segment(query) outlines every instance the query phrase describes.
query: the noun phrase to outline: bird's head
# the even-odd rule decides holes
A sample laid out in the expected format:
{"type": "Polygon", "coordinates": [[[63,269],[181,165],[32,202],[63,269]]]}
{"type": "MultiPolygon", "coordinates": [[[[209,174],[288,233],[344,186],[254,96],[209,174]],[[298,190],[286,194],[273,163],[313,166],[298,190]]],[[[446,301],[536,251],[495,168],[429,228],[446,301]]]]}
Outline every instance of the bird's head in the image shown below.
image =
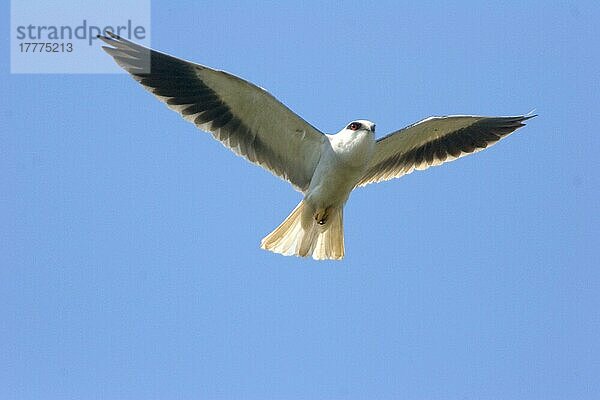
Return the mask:
{"type": "Polygon", "coordinates": [[[365,131],[370,132],[374,134],[375,132],[375,123],[372,122],[367,120],[357,120],[350,122],[342,131],[342,132],[346,131],[347,132],[358,132],[365,131]]]}

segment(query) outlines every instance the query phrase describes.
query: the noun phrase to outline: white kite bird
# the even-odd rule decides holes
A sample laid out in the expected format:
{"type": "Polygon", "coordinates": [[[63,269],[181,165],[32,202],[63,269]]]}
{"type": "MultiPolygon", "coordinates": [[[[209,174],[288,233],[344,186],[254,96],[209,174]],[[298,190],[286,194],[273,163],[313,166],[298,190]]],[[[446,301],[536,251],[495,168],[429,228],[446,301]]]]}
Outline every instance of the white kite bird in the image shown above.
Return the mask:
{"type": "Polygon", "coordinates": [[[400,177],[413,171],[425,169],[478,151],[490,146],[524,125],[524,121],[535,115],[506,117],[460,116],[431,117],[375,140],[375,124],[366,120],[355,120],[333,135],[323,133],[302,119],[265,90],[236,76],[177,58],[147,48],[107,32],[107,36],[98,36],[109,45],[102,48],[128,73],[161,101],[201,129],[208,132],[232,151],[287,181],[305,197],[285,220],[260,242],[263,249],[286,255],[311,256],[315,259],[340,259],[344,257],[343,209],[351,191],[356,187],[400,177]]]}

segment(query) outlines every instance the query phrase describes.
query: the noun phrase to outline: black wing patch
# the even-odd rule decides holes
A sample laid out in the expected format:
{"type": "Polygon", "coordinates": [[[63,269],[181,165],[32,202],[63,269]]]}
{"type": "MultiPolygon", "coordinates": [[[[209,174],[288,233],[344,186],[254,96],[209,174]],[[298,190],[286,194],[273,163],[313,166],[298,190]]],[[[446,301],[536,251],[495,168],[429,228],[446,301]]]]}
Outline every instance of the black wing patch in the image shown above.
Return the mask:
{"type": "MultiPolygon", "coordinates": [[[[485,118],[466,127],[429,141],[408,151],[396,153],[368,169],[364,176],[356,186],[363,186],[367,184],[389,179],[409,173],[416,169],[425,169],[431,166],[440,164],[486,148],[523,126],[526,120],[535,117],[535,114],[530,116],[508,117],[497,117],[485,118]]],[[[383,145],[392,135],[377,140],[377,145],[383,145]]],[[[395,134],[402,134],[401,131],[395,134]]]]}
{"type": "Polygon", "coordinates": [[[207,131],[237,154],[255,163],[268,169],[276,175],[288,181],[298,189],[305,190],[310,182],[301,174],[290,171],[285,161],[278,152],[274,151],[249,127],[235,114],[227,103],[213,90],[203,82],[199,74],[203,67],[136,44],[108,32],[109,37],[98,36],[106,43],[114,47],[103,46],[104,50],[114,58],[118,65],[131,74],[133,78],[173,109],[202,129],[207,131]]]}

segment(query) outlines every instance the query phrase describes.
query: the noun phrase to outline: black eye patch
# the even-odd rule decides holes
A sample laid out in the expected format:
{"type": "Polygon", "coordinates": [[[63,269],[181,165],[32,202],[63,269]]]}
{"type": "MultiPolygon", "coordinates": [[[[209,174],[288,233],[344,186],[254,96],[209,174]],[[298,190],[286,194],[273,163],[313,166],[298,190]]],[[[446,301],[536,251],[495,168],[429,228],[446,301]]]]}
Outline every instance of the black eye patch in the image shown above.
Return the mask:
{"type": "Polygon", "coordinates": [[[361,128],[362,126],[362,124],[357,122],[352,122],[352,123],[348,125],[347,129],[354,131],[355,131],[361,128]]]}

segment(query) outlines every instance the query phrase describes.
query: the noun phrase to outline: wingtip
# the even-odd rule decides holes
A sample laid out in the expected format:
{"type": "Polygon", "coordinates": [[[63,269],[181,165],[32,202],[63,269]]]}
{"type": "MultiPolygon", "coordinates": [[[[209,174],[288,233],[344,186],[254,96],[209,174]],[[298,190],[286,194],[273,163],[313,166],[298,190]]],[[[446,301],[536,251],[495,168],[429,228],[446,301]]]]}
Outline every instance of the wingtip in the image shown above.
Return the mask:
{"type": "Polygon", "coordinates": [[[527,113],[523,115],[524,120],[530,119],[538,116],[539,115],[534,112],[538,111],[534,108],[527,113]]]}
{"type": "Polygon", "coordinates": [[[105,43],[113,46],[115,41],[109,37],[101,34],[98,34],[96,37],[96,38],[101,40],[105,43]]]}
{"type": "Polygon", "coordinates": [[[120,36],[109,30],[105,30],[107,31],[104,31],[104,35],[100,34],[96,35],[96,38],[100,39],[107,43],[116,42],[129,42],[120,36]]]}

